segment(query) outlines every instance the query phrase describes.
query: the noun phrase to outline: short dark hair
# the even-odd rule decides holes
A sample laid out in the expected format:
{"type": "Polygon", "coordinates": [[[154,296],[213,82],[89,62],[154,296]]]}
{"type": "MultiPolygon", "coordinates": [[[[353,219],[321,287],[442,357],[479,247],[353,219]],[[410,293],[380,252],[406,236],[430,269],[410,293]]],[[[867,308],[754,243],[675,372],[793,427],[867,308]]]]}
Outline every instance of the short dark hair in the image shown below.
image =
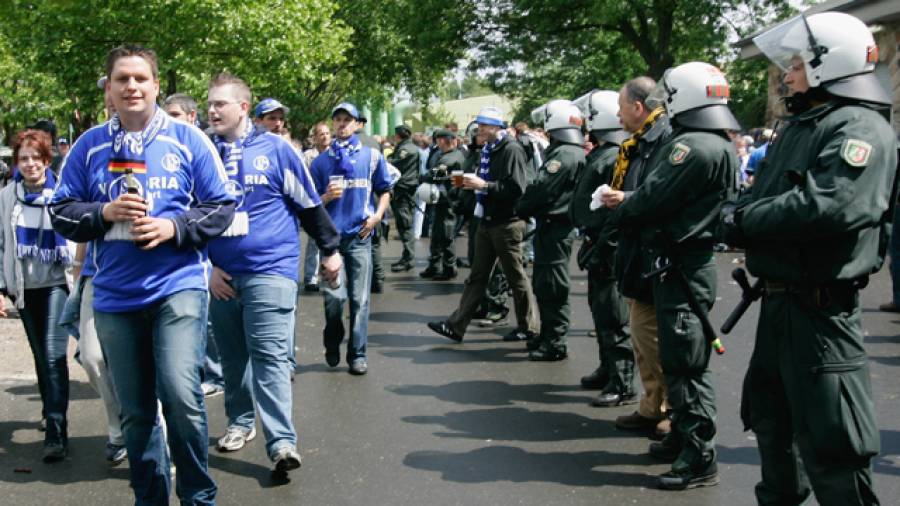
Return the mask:
{"type": "Polygon", "coordinates": [[[632,102],[639,102],[646,106],[646,102],[647,98],[656,86],[656,81],[652,78],[648,76],[640,76],[626,82],[623,87],[629,100],[632,102]]]}
{"type": "Polygon", "coordinates": [[[252,94],[250,88],[245,81],[230,73],[226,72],[222,72],[213,76],[209,83],[208,88],[230,85],[236,89],[237,98],[245,101],[250,105],[252,102],[252,94]]]}
{"type": "Polygon", "coordinates": [[[18,133],[13,140],[12,146],[13,150],[13,164],[18,165],[18,155],[21,148],[26,145],[31,145],[35,147],[42,160],[46,164],[50,164],[53,158],[51,149],[52,141],[50,134],[42,130],[32,129],[27,129],[18,133]]]}
{"type": "Polygon", "coordinates": [[[126,57],[136,56],[145,59],[150,65],[152,74],[154,79],[158,79],[158,61],[156,53],[151,49],[139,45],[131,44],[125,44],[114,48],[108,52],[106,62],[106,75],[109,79],[113,68],[118,59],[126,57]]]}
{"type": "Polygon", "coordinates": [[[177,93],[167,96],[164,102],[164,107],[168,107],[170,105],[175,105],[179,107],[187,113],[196,112],[197,110],[197,103],[191,96],[181,93],[177,93]]]}

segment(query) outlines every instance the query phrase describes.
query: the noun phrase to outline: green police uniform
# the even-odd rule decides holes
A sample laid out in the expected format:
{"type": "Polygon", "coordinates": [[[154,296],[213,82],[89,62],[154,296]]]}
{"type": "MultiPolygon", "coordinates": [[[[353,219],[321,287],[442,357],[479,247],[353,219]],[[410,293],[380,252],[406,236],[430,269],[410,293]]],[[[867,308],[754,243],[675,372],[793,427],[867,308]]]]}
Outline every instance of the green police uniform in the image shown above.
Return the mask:
{"type": "Polygon", "coordinates": [[[741,412],[744,425],[755,432],[762,462],[762,480],[755,489],[759,504],[801,504],[810,494],[810,485],[821,505],[879,504],[873,492],[870,459],[879,452],[879,432],[876,424],[862,330],[858,290],[883,263],[890,221],[886,216],[897,165],[896,141],[891,127],[877,112],[863,105],[837,99],[793,117],[770,147],[749,194],[742,199],[734,218],[732,237],[742,238],[747,250],[747,268],[765,282],[755,347],[745,379],[741,412]]]}
{"type": "Polygon", "coordinates": [[[577,180],[570,209],[570,215],[573,224],[584,232],[584,241],[578,254],[579,266],[588,271],[588,302],[594,323],[599,348],[600,368],[597,374],[604,386],[603,393],[615,393],[624,396],[634,396],[634,354],[628,328],[628,306],[617,288],[614,272],[614,260],[617,229],[609,220],[610,210],[604,207],[592,211],[589,206],[593,192],[601,185],[611,183],[619,146],[611,143],[606,143],[592,150],[587,156],[585,169],[577,180]]]}
{"type": "Polygon", "coordinates": [[[449,176],[452,172],[462,170],[465,157],[459,149],[455,148],[445,153],[439,153],[429,159],[430,164],[424,180],[429,183],[436,184],[439,189],[440,198],[434,206],[434,218],[432,228],[428,266],[426,270],[440,278],[442,274],[445,279],[456,275],[456,258],[454,242],[456,219],[450,193],[452,186],[449,176]],[[435,179],[435,173],[444,174],[445,179],[439,180],[435,179]]]}
{"type": "Polygon", "coordinates": [[[672,431],[663,443],[678,456],[671,473],[707,474],[715,472],[715,452],[714,445],[716,406],[709,363],[711,347],[703,333],[699,318],[690,308],[686,290],[690,290],[707,316],[716,298],[716,269],[712,251],[719,209],[732,188],[738,162],[732,145],[724,132],[692,131],[675,126],[671,137],[655,153],[648,164],[650,172],[639,188],[622,202],[613,216],[624,226],[641,228],[641,241],[658,267],[670,261],[675,268],[653,279],[653,298],[657,316],[661,365],[665,377],[672,416],[672,431]]]}
{"type": "Polygon", "coordinates": [[[517,214],[522,217],[533,216],[537,219],[534,248],[535,258],[532,283],[540,314],[540,333],[530,346],[533,350],[531,358],[537,360],[558,360],[567,356],[566,335],[569,327],[570,313],[569,299],[570,285],[569,264],[574,236],[574,229],[568,214],[577,175],[583,171],[585,164],[585,154],[581,146],[554,141],[548,149],[545,162],[539,171],[536,180],[527,187],[516,208],[517,214]]]}
{"type": "Polygon", "coordinates": [[[412,224],[415,205],[415,192],[419,182],[419,173],[420,157],[418,147],[409,139],[405,139],[398,144],[387,161],[393,165],[400,171],[401,176],[394,187],[391,202],[394,219],[403,250],[398,264],[412,265],[415,257],[415,242],[412,224]]]}

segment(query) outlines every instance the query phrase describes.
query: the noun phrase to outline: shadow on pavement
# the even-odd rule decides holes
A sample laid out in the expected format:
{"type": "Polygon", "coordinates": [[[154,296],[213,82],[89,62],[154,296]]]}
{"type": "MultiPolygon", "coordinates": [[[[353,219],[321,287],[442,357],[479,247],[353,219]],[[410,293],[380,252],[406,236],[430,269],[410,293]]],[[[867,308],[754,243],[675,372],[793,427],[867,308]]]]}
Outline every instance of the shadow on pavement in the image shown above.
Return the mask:
{"type": "Polygon", "coordinates": [[[546,384],[528,384],[514,385],[500,381],[464,381],[454,382],[442,385],[407,385],[387,387],[388,391],[398,395],[409,396],[428,396],[447,402],[466,405],[505,406],[510,406],[518,402],[529,402],[549,404],[577,403],[582,404],[587,403],[593,398],[589,395],[571,395],[572,392],[584,393],[585,391],[575,386],[546,384]]]}
{"type": "Polygon", "coordinates": [[[433,365],[438,364],[470,362],[482,362],[503,363],[524,362],[529,360],[524,348],[493,348],[435,347],[418,351],[409,350],[389,351],[381,352],[386,357],[410,359],[415,364],[433,365]]]}
{"type": "Polygon", "coordinates": [[[37,433],[37,423],[23,421],[0,422],[0,482],[21,483],[39,483],[62,484],[82,482],[98,482],[112,479],[129,480],[129,473],[127,465],[112,467],[106,462],[104,450],[107,440],[105,436],[83,436],[69,438],[69,456],[61,462],[50,464],[42,463],[43,433],[37,433]],[[21,430],[32,431],[39,435],[28,438],[38,440],[18,444],[14,433],[21,430]]]}
{"type": "Polygon", "coordinates": [[[406,423],[443,426],[450,432],[434,432],[437,437],[505,441],[552,442],[606,438],[634,438],[633,434],[616,430],[613,421],[589,418],[579,414],[553,411],[535,411],[520,407],[447,412],[443,415],[406,416],[401,419],[406,423]]]}
{"type": "Polygon", "coordinates": [[[223,457],[211,448],[208,457],[210,468],[234,475],[247,477],[256,480],[261,488],[269,488],[286,485],[291,481],[287,473],[274,473],[271,468],[243,460],[234,459],[223,457]]]}
{"type": "MultiPolygon", "coordinates": [[[[77,381],[70,381],[69,388],[69,401],[80,400],[84,400],[99,399],[99,396],[89,383],[77,381]]],[[[6,389],[7,393],[18,396],[29,396],[27,400],[40,402],[40,396],[37,383],[31,383],[29,384],[23,384],[12,386],[6,389]]]]}
{"type": "MultiPolygon", "coordinates": [[[[461,295],[465,286],[462,282],[465,278],[460,275],[457,279],[449,282],[440,281],[422,280],[417,282],[413,281],[392,280],[390,289],[386,291],[386,295],[390,296],[390,291],[419,292],[414,295],[414,300],[424,300],[430,297],[442,297],[447,295],[456,294],[461,295]]],[[[458,298],[454,301],[458,304],[458,298]]]]}
{"type": "Polygon", "coordinates": [[[506,481],[518,483],[529,482],[550,482],[573,486],[597,487],[607,485],[614,485],[618,487],[655,487],[655,476],[636,473],[612,472],[593,469],[598,466],[632,465],[653,464],[649,456],[614,453],[604,451],[535,453],[508,446],[490,446],[462,453],[438,451],[421,451],[408,454],[404,459],[404,465],[418,469],[440,472],[443,480],[461,483],[480,483],[506,481]]]}
{"type": "Polygon", "coordinates": [[[427,322],[441,319],[441,317],[426,315],[427,314],[418,313],[393,311],[378,311],[370,313],[370,321],[384,322],[387,323],[420,323],[424,326],[427,322]]]}

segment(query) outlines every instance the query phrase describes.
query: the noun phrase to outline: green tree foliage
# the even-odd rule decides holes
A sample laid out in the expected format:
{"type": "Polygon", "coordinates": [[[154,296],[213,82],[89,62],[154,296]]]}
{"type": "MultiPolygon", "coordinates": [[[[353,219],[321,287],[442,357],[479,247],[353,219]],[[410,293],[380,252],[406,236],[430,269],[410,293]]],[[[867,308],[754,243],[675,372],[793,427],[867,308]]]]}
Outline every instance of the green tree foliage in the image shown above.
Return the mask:
{"type": "MultiPolygon", "coordinates": [[[[477,66],[487,73],[493,87],[501,92],[521,99],[516,119],[525,118],[531,109],[553,98],[573,98],[594,88],[616,89],[629,78],[644,74],[659,78],[667,68],[682,62],[696,60],[722,64],[733,59],[733,51],[726,42],[747,35],[790,12],[787,0],[635,0],[628,2],[608,0],[575,0],[564,2],[540,0],[483,0],[479,11],[482,15],[474,38],[478,51],[477,66]]],[[[765,82],[765,73],[761,72],[752,83],[742,81],[742,89],[758,91],[760,81],[765,82]]],[[[757,70],[758,64],[738,66],[742,70],[757,70]]],[[[751,78],[750,74],[744,74],[742,80],[751,78]]]]}
{"type": "Polygon", "coordinates": [[[133,0],[50,0],[42,2],[10,0],[0,23],[0,70],[12,66],[27,79],[0,78],[0,91],[17,84],[19,90],[0,103],[0,123],[16,129],[39,116],[52,117],[81,131],[99,121],[103,98],[95,83],[104,72],[104,59],[108,49],[125,42],[138,43],[154,49],[159,54],[162,95],[185,91],[203,101],[208,80],[216,72],[229,71],[245,79],[258,97],[274,96],[292,107],[290,121],[301,128],[326,115],[334,103],[348,97],[363,102],[384,100],[403,87],[418,94],[435,85],[463,54],[465,47],[458,44],[471,16],[465,8],[449,11],[446,17],[430,19],[430,29],[422,30],[420,11],[439,12],[445,5],[434,0],[380,2],[375,0],[158,0],[152,2],[133,0]],[[37,78],[41,85],[25,90],[20,84],[37,78]],[[26,111],[21,104],[38,103],[26,111]]]}

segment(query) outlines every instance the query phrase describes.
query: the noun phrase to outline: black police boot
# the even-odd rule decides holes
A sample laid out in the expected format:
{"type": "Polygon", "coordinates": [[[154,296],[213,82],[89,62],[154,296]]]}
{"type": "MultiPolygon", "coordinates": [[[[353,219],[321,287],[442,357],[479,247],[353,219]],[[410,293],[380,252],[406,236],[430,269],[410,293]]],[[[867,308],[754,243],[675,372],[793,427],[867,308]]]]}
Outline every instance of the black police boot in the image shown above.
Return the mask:
{"type": "Polygon", "coordinates": [[[447,268],[445,267],[442,272],[438,273],[439,274],[434,275],[432,279],[436,281],[446,281],[451,280],[457,277],[458,273],[457,269],[453,267],[447,268]]]}
{"type": "Polygon", "coordinates": [[[439,271],[434,267],[429,265],[427,268],[419,273],[419,277],[426,279],[431,279],[438,275],[439,271]]]}
{"type": "Polygon", "coordinates": [[[588,375],[584,376],[580,379],[581,386],[585,389],[592,390],[601,390],[605,387],[609,380],[609,376],[608,372],[604,367],[600,366],[588,375]]]}
{"type": "Polygon", "coordinates": [[[693,463],[688,464],[682,458],[686,452],[682,453],[673,465],[671,470],[659,476],[658,483],[659,488],[666,490],[682,490],[703,487],[716,486],[719,482],[715,452],[713,448],[696,457],[693,463]]]}
{"type": "Polygon", "coordinates": [[[555,348],[547,346],[541,346],[537,349],[529,352],[529,360],[534,361],[545,361],[550,362],[563,360],[567,358],[567,352],[565,348],[555,348]]]}
{"type": "Polygon", "coordinates": [[[649,454],[656,459],[666,462],[675,462],[683,449],[683,445],[680,437],[676,432],[672,431],[659,442],[654,442],[649,445],[649,454]]]}

